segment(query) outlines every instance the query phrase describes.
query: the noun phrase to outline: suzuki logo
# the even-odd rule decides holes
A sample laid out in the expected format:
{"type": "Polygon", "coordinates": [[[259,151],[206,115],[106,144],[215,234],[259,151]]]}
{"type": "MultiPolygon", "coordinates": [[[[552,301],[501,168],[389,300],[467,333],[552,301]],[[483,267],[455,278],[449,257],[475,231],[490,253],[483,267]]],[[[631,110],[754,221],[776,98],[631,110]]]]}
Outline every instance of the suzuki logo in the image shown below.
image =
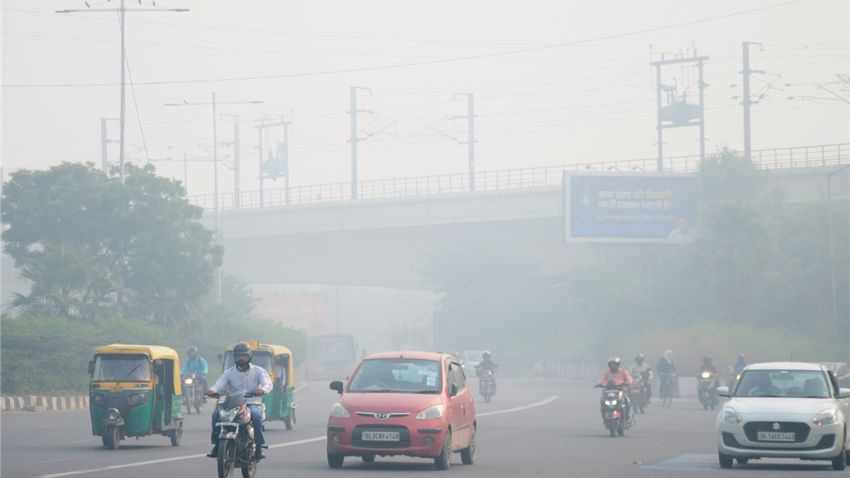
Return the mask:
{"type": "Polygon", "coordinates": [[[391,415],[392,414],[386,413],[376,413],[375,416],[378,420],[384,420],[388,419],[391,415]]]}
{"type": "Polygon", "coordinates": [[[775,430],[780,430],[781,426],[779,423],[775,422],[774,424],[773,422],[772,428],[775,430]]]}

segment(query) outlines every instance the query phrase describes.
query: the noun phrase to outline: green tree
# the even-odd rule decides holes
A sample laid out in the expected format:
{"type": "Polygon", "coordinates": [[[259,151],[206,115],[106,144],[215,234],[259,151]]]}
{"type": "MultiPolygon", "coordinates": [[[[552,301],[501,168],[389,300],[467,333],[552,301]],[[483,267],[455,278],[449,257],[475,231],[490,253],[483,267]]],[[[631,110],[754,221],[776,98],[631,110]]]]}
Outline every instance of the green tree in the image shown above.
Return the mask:
{"type": "Polygon", "coordinates": [[[96,170],[92,165],[63,163],[46,171],[18,170],[4,186],[2,219],[4,250],[12,257],[23,276],[35,283],[29,295],[17,297],[16,303],[26,311],[46,315],[91,319],[117,314],[132,316],[178,327],[185,323],[192,307],[212,285],[214,269],[221,264],[222,248],[214,242],[212,232],[200,225],[201,209],[187,203],[184,190],[177,182],[156,176],[152,167],[127,167],[125,184],[96,170]]]}

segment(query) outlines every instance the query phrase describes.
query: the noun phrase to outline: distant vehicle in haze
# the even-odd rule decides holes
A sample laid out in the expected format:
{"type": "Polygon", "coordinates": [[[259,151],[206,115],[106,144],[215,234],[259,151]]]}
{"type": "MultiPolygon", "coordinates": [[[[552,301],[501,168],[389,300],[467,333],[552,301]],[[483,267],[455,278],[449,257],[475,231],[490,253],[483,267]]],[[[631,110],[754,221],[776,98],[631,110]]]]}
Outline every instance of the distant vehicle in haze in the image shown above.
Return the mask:
{"type": "Polygon", "coordinates": [[[356,343],[353,335],[343,334],[331,334],[308,337],[307,354],[301,370],[305,379],[345,379],[356,365],[356,343]]]}
{"type": "Polygon", "coordinates": [[[453,453],[460,453],[463,464],[473,464],[475,459],[477,423],[473,395],[460,364],[453,355],[429,352],[386,352],[369,355],[363,359],[347,382],[337,381],[330,382],[330,388],[340,393],[340,398],[331,408],[327,429],[327,461],[330,468],[342,468],[345,456],[359,456],[366,463],[372,463],[377,456],[409,456],[433,459],[437,469],[444,470],[450,467],[453,453]]]}
{"type": "Polygon", "coordinates": [[[462,366],[467,377],[473,377],[477,375],[476,367],[477,367],[483,359],[483,355],[488,350],[464,350],[461,354],[459,358],[461,360],[462,366]]]}
{"type": "Polygon", "coordinates": [[[850,459],[850,438],[847,433],[850,422],[850,389],[840,388],[833,371],[820,364],[777,362],[750,365],[743,371],[735,389],[730,391],[727,387],[718,387],[717,394],[723,397],[732,397],[723,406],[717,418],[718,452],[720,467],[731,468],[734,461],[745,465],[750,459],[773,458],[798,458],[804,460],[831,460],[834,470],[844,470],[850,459]]]}

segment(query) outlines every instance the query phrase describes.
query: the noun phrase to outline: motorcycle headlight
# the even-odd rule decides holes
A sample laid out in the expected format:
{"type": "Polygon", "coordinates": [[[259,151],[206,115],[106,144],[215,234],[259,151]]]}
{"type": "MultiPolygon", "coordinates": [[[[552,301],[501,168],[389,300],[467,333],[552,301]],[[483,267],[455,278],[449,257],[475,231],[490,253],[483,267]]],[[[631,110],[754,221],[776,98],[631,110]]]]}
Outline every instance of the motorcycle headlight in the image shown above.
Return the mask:
{"type": "Polygon", "coordinates": [[[421,411],[416,415],[415,419],[437,419],[442,417],[445,412],[445,406],[441,404],[437,404],[421,411]]]}
{"type": "Polygon", "coordinates": [[[144,403],[146,400],[146,395],[143,393],[133,393],[133,394],[128,395],[127,400],[130,405],[138,405],[144,403]]]}
{"type": "Polygon", "coordinates": [[[101,405],[103,404],[105,400],[103,395],[98,393],[94,394],[93,394],[91,398],[91,402],[96,405],[101,405]]]}
{"type": "Polygon", "coordinates": [[[338,418],[350,418],[350,413],[338,402],[332,406],[330,412],[330,416],[338,418]]]}
{"type": "Polygon", "coordinates": [[[605,400],[604,403],[607,406],[611,407],[616,406],[617,402],[617,400],[605,400]]]}
{"type": "Polygon", "coordinates": [[[221,410],[219,413],[220,421],[225,422],[232,422],[236,420],[236,417],[240,410],[239,406],[229,410],[221,410]]]}
{"type": "Polygon", "coordinates": [[[739,415],[738,415],[736,411],[730,408],[724,408],[721,412],[721,420],[725,423],[733,424],[737,425],[741,423],[741,419],[739,415]]]}
{"type": "Polygon", "coordinates": [[[188,377],[184,379],[184,384],[189,385],[191,385],[193,383],[193,379],[190,377],[188,377]]]}
{"type": "Polygon", "coordinates": [[[839,422],[838,411],[834,409],[828,409],[819,413],[812,421],[813,425],[820,426],[831,425],[839,422]]]}
{"type": "Polygon", "coordinates": [[[701,374],[701,378],[706,379],[710,378],[711,376],[710,372],[702,372],[701,374]]]}

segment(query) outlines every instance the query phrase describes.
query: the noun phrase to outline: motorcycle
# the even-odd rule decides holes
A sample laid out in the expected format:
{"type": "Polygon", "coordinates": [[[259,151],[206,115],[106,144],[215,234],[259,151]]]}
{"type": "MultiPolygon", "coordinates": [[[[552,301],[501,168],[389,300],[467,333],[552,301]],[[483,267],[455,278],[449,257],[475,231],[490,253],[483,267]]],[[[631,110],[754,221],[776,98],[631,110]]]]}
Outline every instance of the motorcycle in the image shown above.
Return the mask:
{"type": "MultiPolygon", "coordinates": [[[[219,436],[217,462],[218,478],[230,478],[235,467],[241,468],[242,478],[254,478],[258,461],[255,456],[254,425],[251,420],[251,414],[247,404],[247,399],[262,395],[255,392],[247,392],[239,395],[232,395],[210,394],[210,396],[217,399],[217,408],[219,415],[219,420],[216,424],[220,429],[219,436]]],[[[258,426],[263,426],[261,422],[258,426]]]]}
{"type": "Polygon", "coordinates": [[[727,382],[727,386],[730,392],[734,391],[735,387],[740,379],[741,374],[737,372],[733,366],[729,366],[727,370],[728,376],[727,382]]]}
{"type": "Polygon", "coordinates": [[[603,388],[600,403],[601,414],[604,425],[609,432],[611,437],[617,436],[623,436],[626,429],[630,428],[634,423],[632,417],[626,418],[628,405],[627,400],[627,392],[625,387],[609,382],[607,386],[599,385],[595,386],[603,388]]]}
{"type": "Polygon", "coordinates": [[[183,388],[183,404],[186,406],[187,414],[191,414],[194,406],[196,413],[200,413],[200,409],[202,405],[207,400],[204,394],[205,390],[205,384],[201,377],[193,373],[182,376],[183,388]]]}
{"type": "Polygon", "coordinates": [[[486,370],[479,373],[479,392],[484,399],[485,403],[491,402],[493,396],[496,392],[495,372],[492,370],[486,370]]]}
{"type": "Polygon", "coordinates": [[[651,380],[652,372],[648,370],[638,375],[632,385],[631,392],[635,411],[642,414],[645,413],[645,409],[649,404],[651,392],[651,380]]]}
{"type": "Polygon", "coordinates": [[[698,378],[698,397],[705,410],[711,409],[714,410],[717,405],[719,400],[716,392],[717,388],[716,374],[710,371],[702,371],[698,378]]]}

